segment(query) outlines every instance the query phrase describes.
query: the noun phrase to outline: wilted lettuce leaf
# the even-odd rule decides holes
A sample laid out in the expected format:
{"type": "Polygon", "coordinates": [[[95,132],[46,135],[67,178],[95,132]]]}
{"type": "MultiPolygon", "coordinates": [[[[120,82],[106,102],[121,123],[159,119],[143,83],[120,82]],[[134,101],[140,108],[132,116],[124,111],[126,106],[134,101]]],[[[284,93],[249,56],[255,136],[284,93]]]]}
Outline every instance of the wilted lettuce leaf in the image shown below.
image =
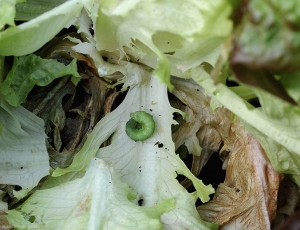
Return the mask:
{"type": "MultiPolygon", "coordinates": [[[[256,129],[282,147],[295,154],[293,157],[299,157],[300,148],[299,133],[299,126],[296,125],[299,121],[298,107],[291,105],[276,98],[265,92],[261,92],[262,96],[263,96],[269,99],[261,101],[265,107],[263,111],[261,108],[256,108],[241,98],[223,84],[219,84],[215,85],[213,81],[207,73],[203,69],[199,68],[197,70],[193,69],[190,73],[194,80],[204,88],[217,100],[236,115],[242,120],[256,129]],[[278,110],[276,109],[278,105],[278,110]]],[[[286,170],[297,167],[298,162],[295,162],[286,168],[286,170]]],[[[269,152],[267,148],[265,150],[270,159],[274,152],[269,152]]],[[[299,170],[293,172],[299,175],[299,170]]]]}
{"type": "Polygon", "coordinates": [[[20,105],[21,103],[25,102],[27,96],[34,86],[35,85],[41,86],[45,86],[52,82],[54,79],[69,75],[76,77],[80,79],[80,76],[77,71],[77,67],[75,58],[68,66],[66,66],[56,60],[50,59],[43,59],[33,54],[29,54],[31,55],[19,57],[15,57],[13,66],[11,70],[8,74],[5,80],[1,86],[1,90],[5,98],[11,105],[16,106],[20,105]]]}
{"type": "Polygon", "coordinates": [[[224,183],[219,184],[215,194],[213,200],[197,208],[202,218],[207,221],[212,221],[221,225],[222,229],[238,230],[241,229],[271,229],[271,223],[275,218],[277,206],[277,197],[280,183],[283,177],[281,174],[275,172],[259,142],[249,133],[236,121],[231,127],[229,133],[220,133],[232,138],[224,138],[224,145],[221,151],[221,154],[229,155],[228,165],[226,169],[226,177],[224,183]]]}
{"type": "MultiPolygon", "coordinates": [[[[193,155],[193,161],[191,169],[192,173],[197,176],[199,175],[203,167],[214,153],[218,152],[225,139],[228,143],[229,132],[233,116],[231,112],[218,104],[218,108],[213,111],[211,109],[211,97],[205,93],[204,89],[191,79],[172,78],[172,82],[174,86],[174,90],[172,92],[180,101],[186,105],[184,110],[185,114],[184,120],[180,122],[179,128],[173,133],[173,142],[174,140],[176,150],[183,145],[187,148],[188,152],[193,155]]],[[[185,180],[181,183],[187,187],[191,184],[189,180],[185,180]]]]}

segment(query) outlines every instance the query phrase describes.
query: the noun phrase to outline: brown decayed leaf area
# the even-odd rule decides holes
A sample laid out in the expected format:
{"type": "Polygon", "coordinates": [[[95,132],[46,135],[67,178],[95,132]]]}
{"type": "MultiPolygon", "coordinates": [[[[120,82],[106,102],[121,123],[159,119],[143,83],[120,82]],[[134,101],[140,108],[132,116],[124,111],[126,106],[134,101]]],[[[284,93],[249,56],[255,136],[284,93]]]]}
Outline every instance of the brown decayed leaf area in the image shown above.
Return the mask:
{"type": "Polygon", "coordinates": [[[221,225],[220,229],[260,229],[262,230],[271,229],[271,222],[275,219],[277,206],[277,197],[280,183],[284,176],[275,172],[266,156],[264,151],[260,145],[251,134],[247,133],[242,126],[238,122],[234,122],[231,127],[231,135],[236,140],[231,143],[224,143],[230,151],[228,165],[226,171],[226,177],[224,183],[219,184],[214,197],[211,201],[206,204],[202,205],[197,208],[200,215],[205,221],[215,222],[221,225]]]}
{"type": "MultiPolygon", "coordinates": [[[[181,101],[179,102],[184,103],[185,107],[176,105],[176,107],[184,111],[187,115],[186,120],[181,121],[178,129],[173,134],[173,140],[175,144],[175,148],[177,149],[182,145],[186,146],[190,154],[193,154],[193,159],[191,171],[194,175],[198,176],[203,167],[207,162],[213,153],[218,151],[222,143],[221,134],[220,132],[227,133],[231,123],[231,112],[223,108],[222,109],[223,113],[219,113],[215,116],[210,108],[210,97],[204,94],[203,89],[192,80],[178,79],[173,79],[172,82],[176,88],[171,92],[181,101]]],[[[191,184],[189,180],[185,180],[181,184],[187,187],[191,184]]]]}
{"type": "MultiPolygon", "coordinates": [[[[205,204],[201,205],[197,208],[202,219],[206,221],[218,223],[221,229],[271,229],[272,223],[275,219],[277,208],[277,200],[280,183],[284,176],[275,172],[272,167],[264,151],[261,146],[251,134],[246,131],[239,121],[232,122],[233,114],[228,110],[222,107],[218,107],[213,112],[210,108],[210,97],[206,95],[201,88],[191,80],[173,79],[172,83],[176,86],[172,93],[186,106],[181,105],[177,101],[177,107],[184,110],[187,115],[186,119],[180,122],[180,126],[173,135],[176,148],[183,144],[187,146],[188,152],[194,154],[191,171],[197,176],[213,152],[219,152],[220,157],[223,161],[223,169],[226,170],[226,177],[224,183],[219,184],[213,200],[205,204]]],[[[184,180],[182,183],[185,188],[189,186],[188,180],[184,180]]]]}
{"type": "MultiPolygon", "coordinates": [[[[105,105],[107,96],[111,90],[108,87],[108,83],[99,77],[96,69],[90,59],[83,55],[72,50],[73,43],[64,38],[66,35],[54,39],[39,51],[40,55],[45,58],[51,58],[56,59],[61,62],[67,64],[73,59],[77,58],[78,71],[82,78],[80,82],[76,85],[71,82],[69,75],[63,78],[53,82],[48,86],[40,88],[36,88],[32,96],[28,98],[27,103],[23,106],[43,119],[46,124],[46,133],[48,137],[47,142],[47,149],[51,159],[50,163],[53,168],[59,167],[63,168],[70,165],[74,156],[82,147],[87,137],[87,134],[91,132],[94,127],[104,114],[105,105]]],[[[113,103],[114,97],[109,103],[113,103]]]]}

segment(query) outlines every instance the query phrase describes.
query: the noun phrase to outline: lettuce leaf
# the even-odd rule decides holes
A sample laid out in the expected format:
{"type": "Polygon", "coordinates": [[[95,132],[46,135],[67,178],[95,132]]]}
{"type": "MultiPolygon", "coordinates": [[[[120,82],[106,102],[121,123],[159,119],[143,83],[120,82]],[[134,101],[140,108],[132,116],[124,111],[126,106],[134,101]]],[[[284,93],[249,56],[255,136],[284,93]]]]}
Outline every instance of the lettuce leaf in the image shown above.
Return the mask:
{"type": "Polygon", "coordinates": [[[123,51],[129,49],[139,61],[143,63],[144,56],[148,54],[154,55],[154,63],[150,64],[151,67],[155,68],[154,74],[163,83],[167,85],[169,89],[173,88],[170,79],[171,68],[169,58],[175,70],[181,72],[198,65],[204,61],[206,56],[209,61],[209,56],[230,32],[232,23],[228,18],[231,9],[227,1],[220,0],[214,1],[198,1],[188,0],[183,2],[179,0],[173,1],[156,1],[154,0],[145,2],[140,0],[118,1],[105,0],[101,2],[97,18],[94,22],[95,26],[96,49],[111,52],[118,50],[123,51]]]}
{"type": "Polygon", "coordinates": [[[120,181],[113,167],[108,165],[102,159],[94,158],[91,161],[84,176],[48,189],[43,189],[36,192],[17,210],[13,210],[7,211],[9,223],[17,227],[23,226],[20,229],[30,229],[34,228],[43,229],[72,229],[76,230],[87,229],[163,229],[160,215],[174,208],[174,199],[166,200],[152,207],[141,207],[131,202],[130,188],[125,183],[120,181]]]}
{"type": "Polygon", "coordinates": [[[14,27],[10,27],[5,30],[0,32],[0,55],[7,56],[13,55],[18,56],[26,55],[35,51],[42,47],[45,43],[49,41],[62,29],[72,24],[72,20],[79,15],[83,7],[83,3],[88,1],[70,0],[52,10],[45,13],[29,21],[14,27]]]}
{"type": "Polygon", "coordinates": [[[50,59],[43,59],[33,54],[29,54],[31,55],[19,57],[15,57],[13,66],[11,70],[4,81],[1,86],[1,90],[7,102],[14,106],[18,106],[25,101],[28,94],[32,89],[36,85],[41,86],[45,86],[52,82],[54,79],[69,75],[76,77],[79,79],[81,78],[77,71],[77,67],[75,58],[68,66],[66,66],[56,60],[50,59]]]}
{"type": "Polygon", "coordinates": [[[34,187],[37,185],[42,178],[49,174],[49,159],[46,147],[45,140],[46,137],[44,129],[44,121],[27,110],[20,106],[15,108],[11,106],[1,98],[0,101],[0,159],[1,157],[0,166],[0,184],[17,185],[22,187],[22,191],[14,193],[16,197],[21,198],[34,187]]]}
{"type": "Polygon", "coordinates": [[[241,82],[255,86],[265,90],[290,103],[295,104],[291,97],[287,93],[285,88],[278,82],[274,73],[293,72],[300,70],[298,64],[300,59],[299,52],[300,45],[299,41],[300,37],[299,11],[300,3],[296,0],[287,1],[277,0],[268,1],[253,0],[249,1],[241,1],[240,5],[235,14],[241,14],[235,18],[236,28],[234,34],[234,46],[231,57],[231,65],[236,76],[241,82]]]}
{"type": "MultiPolygon", "coordinates": [[[[214,83],[210,76],[203,68],[200,67],[189,72],[193,79],[200,85],[210,94],[223,105],[235,114],[239,118],[242,120],[248,131],[255,136],[263,147],[275,170],[282,173],[291,174],[297,184],[300,185],[299,180],[300,171],[298,159],[299,158],[300,146],[299,126],[300,114],[299,107],[290,104],[274,96],[267,92],[257,89],[253,90],[258,97],[263,107],[259,108],[256,108],[233,92],[230,88],[220,83],[216,85],[214,83]]],[[[295,98],[299,94],[295,92],[294,94],[295,98]]]]}
{"type": "Polygon", "coordinates": [[[20,21],[27,21],[32,19],[44,13],[45,13],[67,1],[68,0],[50,0],[52,1],[44,0],[25,0],[27,1],[16,5],[16,15],[15,20],[20,21]]]}
{"type": "MultiPolygon", "coordinates": [[[[78,152],[74,158],[73,162],[67,169],[57,169],[53,172],[53,176],[60,176],[71,172],[84,171],[91,159],[95,156],[114,166],[115,170],[122,181],[127,183],[137,197],[134,201],[137,205],[140,200],[143,200],[143,205],[151,207],[170,199],[175,198],[175,209],[164,214],[161,218],[164,225],[181,228],[183,227],[191,229],[197,226],[201,229],[206,229],[209,225],[200,219],[195,208],[195,202],[198,196],[204,202],[209,201],[209,194],[215,192],[211,185],[206,186],[192,174],[178,156],[175,155],[175,147],[172,140],[171,129],[171,125],[175,123],[172,115],[176,110],[170,107],[167,95],[167,90],[166,86],[162,84],[152,75],[137,65],[133,64],[127,64],[126,69],[128,74],[124,80],[124,88],[130,87],[130,89],[121,105],[102,119],[96,126],[88,138],[80,152],[78,152]],[[144,110],[152,115],[156,123],[156,131],[150,138],[142,142],[135,142],[128,137],[125,132],[125,125],[130,117],[130,113],[139,110],[144,110]],[[176,174],[182,174],[189,178],[193,183],[196,189],[195,193],[190,194],[180,185],[176,179],[176,174]],[[109,146],[99,149],[102,143],[111,135],[111,142],[109,146]]],[[[216,225],[210,225],[212,227],[216,225]]]]}
{"type": "Polygon", "coordinates": [[[14,20],[16,12],[15,7],[16,4],[20,2],[22,2],[25,0],[0,0],[1,7],[0,10],[0,32],[6,25],[11,26],[15,26],[15,24],[14,20]]]}

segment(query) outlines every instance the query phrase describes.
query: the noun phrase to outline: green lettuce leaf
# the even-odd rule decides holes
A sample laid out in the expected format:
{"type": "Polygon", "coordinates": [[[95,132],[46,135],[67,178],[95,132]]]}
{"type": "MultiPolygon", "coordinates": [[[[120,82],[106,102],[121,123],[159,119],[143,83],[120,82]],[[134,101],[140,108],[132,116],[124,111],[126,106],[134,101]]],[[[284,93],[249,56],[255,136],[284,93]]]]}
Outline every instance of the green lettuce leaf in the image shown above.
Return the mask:
{"type": "MultiPolygon", "coordinates": [[[[276,97],[265,91],[258,89],[253,90],[258,97],[262,107],[260,108],[256,108],[240,97],[228,87],[219,83],[216,86],[210,76],[203,68],[199,67],[194,69],[189,72],[193,79],[200,85],[210,94],[223,105],[234,113],[238,118],[242,120],[247,130],[257,138],[262,145],[275,170],[282,173],[290,174],[294,177],[299,177],[300,173],[300,165],[298,160],[300,151],[300,127],[299,129],[300,113],[299,106],[295,106],[276,97]]],[[[298,97],[298,93],[294,91],[294,98],[298,97]]]]}
{"type": "Polygon", "coordinates": [[[249,125],[245,122],[243,122],[243,123],[246,128],[260,143],[267,154],[268,157],[274,169],[278,172],[286,174],[290,174],[298,176],[300,175],[300,165],[298,160],[296,159],[300,156],[296,152],[287,150],[286,148],[277,142],[272,139],[272,138],[265,135],[260,131],[249,125]]]}
{"type": "MultiPolygon", "coordinates": [[[[291,121],[288,127],[285,127],[288,121],[283,124],[278,120],[274,117],[270,117],[266,114],[260,109],[253,106],[234,93],[230,88],[222,84],[215,85],[213,81],[210,76],[202,67],[192,69],[189,73],[190,76],[210,94],[214,96],[222,104],[240,118],[246,122],[285,147],[291,151],[300,152],[300,148],[299,135],[297,132],[298,127],[294,127],[291,121]]],[[[291,113],[291,118],[296,117],[299,115],[291,113]]],[[[277,114],[276,110],[270,109],[276,114],[277,114]]],[[[275,103],[271,105],[277,105],[275,103]]]]}
{"type": "Polygon", "coordinates": [[[34,228],[43,229],[73,229],[75,230],[88,229],[163,229],[163,225],[160,219],[162,214],[174,208],[174,199],[166,200],[151,207],[142,207],[131,202],[130,197],[132,197],[130,189],[125,183],[120,181],[113,167],[109,166],[102,160],[95,158],[91,161],[84,176],[48,189],[43,189],[36,192],[19,208],[16,210],[7,211],[8,215],[7,218],[12,225],[24,229],[30,229],[34,228]]]}
{"type": "Polygon", "coordinates": [[[103,50],[111,52],[118,50],[122,53],[127,52],[126,48],[130,49],[139,61],[143,63],[142,57],[148,54],[154,54],[155,58],[152,68],[155,68],[154,73],[162,83],[166,84],[170,90],[173,88],[170,82],[170,77],[171,67],[168,58],[172,59],[173,66],[179,71],[184,71],[203,62],[203,57],[208,56],[216,49],[223,40],[231,32],[231,23],[228,19],[230,12],[230,5],[225,1],[221,0],[213,1],[195,1],[191,0],[183,1],[178,0],[170,2],[166,0],[162,1],[142,1],[133,0],[120,2],[116,1],[106,0],[101,2],[97,18],[95,22],[95,32],[96,48],[101,51],[103,50]]]}
{"type": "Polygon", "coordinates": [[[0,0],[0,6],[1,4],[0,11],[0,32],[6,25],[11,26],[15,26],[15,22],[14,21],[16,12],[15,7],[16,4],[20,2],[22,2],[25,0],[0,0]]]}
{"type": "Polygon", "coordinates": [[[78,78],[79,79],[81,78],[77,71],[77,67],[75,59],[67,66],[53,59],[43,59],[33,54],[29,54],[31,55],[19,57],[15,57],[13,66],[11,70],[8,74],[1,87],[1,91],[5,98],[11,105],[16,106],[20,105],[21,103],[25,102],[27,96],[34,86],[35,85],[41,86],[45,86],[52,82],[54,79],[70,75],[78,78]]]}
{"type": "Polygon", "coordinates": [[[0,180],[0,184],[17,185],[21,186],[22,189],[19,194],[15,193],[16,197],[20,198],[37,185],[42,178],[49,174],[49,159],[45,143],[46,135],[44,131],[44,121],[22,107],[12,107],[1,98],[0,101],[0,180]]]}
{"type": "MultiPolygon", "coordinates": [[[[261,106],[262,111],[268,118],[272,119],[273,124],[276,128],[282,132],[287,133],[291,136],[296,140],[300,141],[300,110],[299,106],[295,106],[280,99],[274,96],[269,93],[259,89],[256,89],[255,92],[259,99],[261,106]]],[[[296,159],[300,156],[298,152],[294,149],[279,142],[273,141],[274,135],[265,136],[258,132],[254,131],[255,135],[260,142],[264,148],[275,170],[287,174],[293,174],[300,175],[300,162],[296,159]]]]}
{"type": "Polygon", "coordinates": [[[117,173],[121,180],[129,185],[133,193],[137,194],[137,198],[133,202],[137,203],[142,200],[143,206],[152,207],[166,200],[172,199],[176,200],[174,209],[162,215],[161,219],[163,224],[171,226],[174,228],[186,228],[191,229],[195,228],[204,229],[215,226],[204,222],[200,219],[195,208],[195,202],[198,196],[204,202],[209,201],[209,194],[215,192],[211,185],[206,186],[192,174],[181,160],[175,153],[175,147],[172,140],[171,125],[175,123],[172,115],[176,110],[170,107],[166,86],[162,84],[152,75],[137,65],[129,63],[126,68],[128,74],[124,79],[124,89],[130,86],[130,89],[121,105],[102,119],[96,126],[93,131],[89,136],[82,149],[75,156],[73,162],[68,168],[55,170],[53,176],[60,176],[71,172],[84,171],[92,158],[95,156],[114,166],[117,173]],[[132,140],[126,135],[125,130],[126,123],[130,118],[130,112],[143,110],[152,115],[156,123],[156,129],[154,134],[147,140],[138,142],[132,140]],[[176,179],[176,174],[182,174],[191,179],[196,189],[195,193],[189,193],[180,185],[176,179]],[[109,146],[99,149],[102,143],[111,135],[111,142],[109,146]]]}
{"type": "Polygon", "coordinates": [[[299,92],[300,86],[300,72],[295,72],[293,73],[281,73],[281,75],[276,77],[278,78],[278,80],[288,93],[299,106],[300,104],[300,90],[299,92]]]}
{"type": "Polygon", "coordinates": [[[84,4],[90,0],[82,1],[74,0],[70,0],[47,12],[29,21],[14,27],[10,27],[5,30],[0,32],[0,55],[7,56],[13,55],[18,56],[26,55],[35,51],[42,47],[45,43],[49,41],[62,29],[71,25],[74,18],[80,14],[84,4]]]}

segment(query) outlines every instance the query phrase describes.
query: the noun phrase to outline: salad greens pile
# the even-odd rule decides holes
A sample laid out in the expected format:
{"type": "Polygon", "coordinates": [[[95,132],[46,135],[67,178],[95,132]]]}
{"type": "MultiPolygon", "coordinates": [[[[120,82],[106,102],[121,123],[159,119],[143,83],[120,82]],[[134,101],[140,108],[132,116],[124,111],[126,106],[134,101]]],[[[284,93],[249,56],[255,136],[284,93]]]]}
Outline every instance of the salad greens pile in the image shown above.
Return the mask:
{"type": "MultiPolygon", "coordinates": [[[[267,155],[275,171],[285,174],[300,187],[300,116],[299,71],[298,62],[300,15],[296,10],[299,3],[295,0],[288,1],[272,0],[272,3],[255,0],[249,1],[207,0],[152,0],[148,1],[134,0],[68,0],[44,1],[0,0],[0,185],[13,185],[9,191],[10,196],[23,203],[9,207],[5,200],[0,201],[0,209],[6,212],[7,225],[20,229],[218,229],[218,224],[202,221],[194,204],[198,198],[205,204],[215,191],[212,185],[206,185],[193,174],[175,152],[179,146],[175,146],[171,127],[178,125],[174,113],[186,118],[190,115],[171,105],[167,93],[177,89],[174,85],[185,81],[192,82],[210,98],[210,111],[224,107],[232,112],[232,122],[238,120],[260,143],[267,155]],[[59,143],[62,124],[65,118],[60,112],[63,106],[58,106],[50,112],[52,117],[45,121],[32,112],[26,109],[26,102],[31,100],[34,87],[55,87],[54,83],[67,79],[75,86],[83,82],[90,72],[104,80],[109,88],[119,87],[126,95],[123,101],[114,109],[86,129],[86,134],[81,137],[83,141],[68,167],[63,163],[55,165],[49,157],[49,145],[46,140],[53,133],[59,143]],[[127,136],[125,130],[126,123],[130,118],[130,113],[143,110],[151,114],[155,122],[155,133],[145,141],[134,141],[127,136]],[[196,191],[189,193],[175,178],[180,174],[190,179],[196,191]],[[65,62],[53,56],[57,47],[54,38],[63,35],[61,41],[65,42],[60,54],[69,60],[65,62]],[[257,108],[252,105],[250,99],[258,99],[260,104],[257,108]],[[52,53],[49,58],[44,50],[47,44],[52,53]],[[226,86],[228,80],[237,82],[236,86],[226,86]],[[83,61],[91,71],[82,71],[83,61]],[[56,127],[54,131],[49,131],[49,121],[56,127]]],[[[190,153],[200,156],[202,146],[195,144],[194,135],[187,146],[197,146],[190,153]]],[[[5,197],[8,191],[0,189],[0,198],[5,197]]],[[[81,114],[92,121],[94,116],[81,114]]],[[[50,151],[62,148],[60,143],[50,151]]],[[[42,94],[50,101],[50,95],[42,94]]]]}

